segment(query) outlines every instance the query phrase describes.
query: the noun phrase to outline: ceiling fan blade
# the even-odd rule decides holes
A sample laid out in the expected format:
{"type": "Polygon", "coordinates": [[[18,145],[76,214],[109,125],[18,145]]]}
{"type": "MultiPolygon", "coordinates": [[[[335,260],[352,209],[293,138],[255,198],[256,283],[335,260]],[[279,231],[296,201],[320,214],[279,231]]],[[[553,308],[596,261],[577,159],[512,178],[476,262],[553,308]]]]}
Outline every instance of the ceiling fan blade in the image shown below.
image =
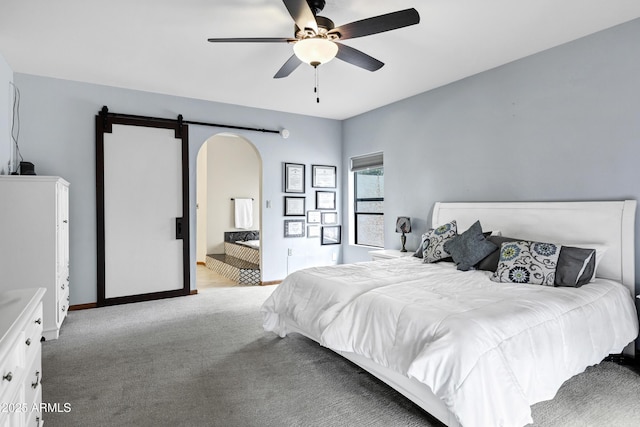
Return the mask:
{"type": "Polygon", "coordinates": [[[365,36],[379,33],[417,24],[420,22],[420,16],[415,8],[408,9],[377,16],[349,23],[333,29],[327,34],[340,33],[340,40],[365,36]]]}
{"type": "Polygon", "coordinates": [[[338,47],[338,51],[336,58],[370,71],[375,71],[384,66],[384,63],[358,50],[343,44],[337,43],[338,47]]]}
{"type": "Polygon", "coordinates": [[[295,54],[290,57],[280,69],[273,77],[277,79],[286,77],[292,73],[302,62],[295,54]]]}
{"type": "Polygon", "coordinates": [[[211,42],[238,42],[243,43],[247,42],[260,43],[271,43],[288,42],[292,42],[296,39],[284,38],[209,38],[208,41],[211,42]]]}
{"type": "Polygon", "coordinates": [[[299,29],[303,30],[306,28],[312,29],[317,35],[318,31],[317,23],[314,15],[306,0],[283,0],[286,7],[299,29]]]}

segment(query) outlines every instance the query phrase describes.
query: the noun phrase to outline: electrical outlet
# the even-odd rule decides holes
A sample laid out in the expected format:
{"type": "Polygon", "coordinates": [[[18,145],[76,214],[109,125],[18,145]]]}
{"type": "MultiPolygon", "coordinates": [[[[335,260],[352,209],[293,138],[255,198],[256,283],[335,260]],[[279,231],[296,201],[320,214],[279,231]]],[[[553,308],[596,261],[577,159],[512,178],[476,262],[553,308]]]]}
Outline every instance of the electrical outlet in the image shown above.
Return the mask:
{"type": "Polygon", "coordinates": [[[266,200],[266,208],[271,208],[271,200],[266,200]]]}
{"type": "Polygon", "coordinates": [[[293,254],[293,249],[289,248],[288,251],[288,256],[292,256],[293,254]]]}

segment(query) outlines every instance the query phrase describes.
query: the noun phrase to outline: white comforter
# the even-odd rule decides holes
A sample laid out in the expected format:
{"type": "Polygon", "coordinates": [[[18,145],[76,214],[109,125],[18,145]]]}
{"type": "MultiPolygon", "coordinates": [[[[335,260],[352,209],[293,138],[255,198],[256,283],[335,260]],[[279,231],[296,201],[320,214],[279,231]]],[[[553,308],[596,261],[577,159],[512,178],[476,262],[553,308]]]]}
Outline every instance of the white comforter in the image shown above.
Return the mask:
{"type": "Polygon", "coordinates": [[[356,353],[427,385],[458,419],[463,426],[521,426],[531,422],[530,404],[553,398],[563,382],[591,365],[598,363],[609,353],[618,353],[638,335],[638,325],[634,304],[628,290],[620,284],[602,279],[578,289],[496,283],[489,280],[490,273],[482,271],[459,272],[450,263],[424,264],[419,259],[407,258],[302,270],[289,275],[262,307],[265,329],[284,336],[288,333],[287,324],[292,324],[330,349],[356,353]]]}

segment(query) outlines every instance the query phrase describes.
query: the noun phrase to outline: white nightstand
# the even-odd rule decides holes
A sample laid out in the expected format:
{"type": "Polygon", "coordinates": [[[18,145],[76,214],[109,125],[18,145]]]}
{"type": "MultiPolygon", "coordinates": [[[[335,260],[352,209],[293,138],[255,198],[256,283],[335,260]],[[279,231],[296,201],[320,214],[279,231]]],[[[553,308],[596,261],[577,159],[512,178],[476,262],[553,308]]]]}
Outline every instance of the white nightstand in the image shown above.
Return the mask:
{"type": "Polygon", "coordinates": [[[369,254],[372,260],[390,259],[404,257],[413,255],[414,251],[401,252],[400,250],[390,249],[380,250],[370,251],[369,254]]]}

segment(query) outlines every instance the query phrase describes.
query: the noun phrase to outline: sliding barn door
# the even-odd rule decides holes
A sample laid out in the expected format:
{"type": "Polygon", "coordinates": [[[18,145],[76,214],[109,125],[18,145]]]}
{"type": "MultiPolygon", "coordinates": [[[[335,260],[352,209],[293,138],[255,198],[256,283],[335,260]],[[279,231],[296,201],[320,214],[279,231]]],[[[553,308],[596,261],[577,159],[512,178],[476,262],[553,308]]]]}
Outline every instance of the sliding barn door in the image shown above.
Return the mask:
{"type": "Polygon", "coordinates": [[[189,294],[188,194],[187,151],[187,127],[175,121],[107,114],[103,113],[97,117],[98,203],[98,305],[109,305],[189,294]]]}

